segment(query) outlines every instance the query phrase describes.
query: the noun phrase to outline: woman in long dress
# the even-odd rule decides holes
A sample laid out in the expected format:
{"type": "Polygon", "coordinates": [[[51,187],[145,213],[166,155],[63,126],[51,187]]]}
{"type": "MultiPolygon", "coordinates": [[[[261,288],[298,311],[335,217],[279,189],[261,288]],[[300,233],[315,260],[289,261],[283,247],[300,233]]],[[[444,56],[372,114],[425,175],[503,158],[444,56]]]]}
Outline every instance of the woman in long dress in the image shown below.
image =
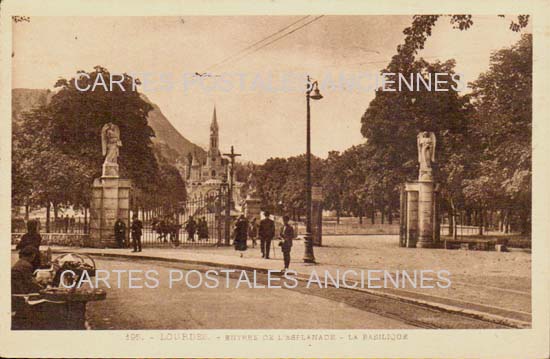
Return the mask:
{"type": "MultiPolygon", "coordinates": [[[[247,251],[248,226],[248,222],[244,216],[245,215],[241,215],[237,220],[235,224],[234,233],[234,242],[235,250],[240,251],[247,251]]],[[[242,252],[241,255],[242,257],[242,252]]]]}

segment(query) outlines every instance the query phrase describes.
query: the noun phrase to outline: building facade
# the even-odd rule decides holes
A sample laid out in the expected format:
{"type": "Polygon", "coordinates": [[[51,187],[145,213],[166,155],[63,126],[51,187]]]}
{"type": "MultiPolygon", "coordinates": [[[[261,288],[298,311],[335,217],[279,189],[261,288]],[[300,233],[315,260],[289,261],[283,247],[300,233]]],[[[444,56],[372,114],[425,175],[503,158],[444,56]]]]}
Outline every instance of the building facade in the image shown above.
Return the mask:
{"type": "MultiPolygon", "coordinates": [[[[214,109],[210,129],[209,147],[207,153],[206,160],[202,160],[194,153],[190,153],[183,159],[178,161],[176,165],[183,179],[185,180],[188,197],[191,198],[208,195],[217,192],[225,178],[230,183],[230,177],[229,160],[223,157],[219,147],[219,128],[215,106],[214,109]]],[[[240,195],[242,184],[233,180],[234,186],[233,195],[235,204],[239,205],[241,201],[240,195]]]]}

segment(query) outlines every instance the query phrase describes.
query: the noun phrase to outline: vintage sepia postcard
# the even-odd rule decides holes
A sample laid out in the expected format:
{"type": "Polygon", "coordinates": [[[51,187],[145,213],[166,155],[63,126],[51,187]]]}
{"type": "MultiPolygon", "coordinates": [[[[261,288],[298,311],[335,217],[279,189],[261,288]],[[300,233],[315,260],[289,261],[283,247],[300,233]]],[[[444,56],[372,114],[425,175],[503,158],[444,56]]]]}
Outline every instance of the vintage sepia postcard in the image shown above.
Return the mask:
{"type": "Polygon", "coordinates": [[[301,2],[279,1],[58,1],[10,1],[0,3],[1,73],[0,187],[2,192],[0,266],[0,357],[129,357],[260,358],[317,357],[548,358],[550,329],[549,158],[549,19],[550,1],[426,2],[339,1],[301,2]]]}

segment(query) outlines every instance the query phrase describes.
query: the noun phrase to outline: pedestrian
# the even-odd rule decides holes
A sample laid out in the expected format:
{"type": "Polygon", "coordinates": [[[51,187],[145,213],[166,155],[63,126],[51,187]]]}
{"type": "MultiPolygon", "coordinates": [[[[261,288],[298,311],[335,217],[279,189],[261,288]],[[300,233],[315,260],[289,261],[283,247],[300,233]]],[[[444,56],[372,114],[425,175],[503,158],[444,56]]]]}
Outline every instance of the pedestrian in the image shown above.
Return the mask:
{"type": "Polygon", "coordinates": [[[179,238],[179,230],[181,227],[177,222],[177,218],[174,216],[176,215],[172,215],[167,217],[166,228],[166,230],[169,234],[170,238],[170,242],[173,247],[177,247],[180,245],[179,238]]]}
{"type": "Polygon", "coordinates": [[[199,240],[203,240],[203,239],[207,241],[209,238],[209,234],[208,225],[205,217],[203,216],[200,220],[199,218],[198,232],[199,240]]]}
{"type": "Polygon", "coordinates": [[[68,214],[63,218],[63,224],[64,232],[67,233],[68,233],[69,223],[70,222],[68,214]]]}
{"type": "Polygon", "coordinates": [[[38,255],[34,256],[32,263],[34,270],[39,268],[41,264],[40,252],[39,252],[42,239],[39,233],[38,227],[39,223],[37,220],[29,220],[27,223],[27,231],[21,238],[20,242],[16,246],[16,250],[22,251],[21,250],[28,246],[32,246],[36,248],[38,255]]]}
{"type": "Polygon", "coordinates": [[[75,228],[76,222],[74,215],[73,214],[70,218],[69,222],[70,228],[70,232],[73,233],[75,232],[75,228]]]}
{"type": "Polygon", "coordinates": [[[254,249],[257,242],[258,230],[258,225],[255,217],[253,217],[251,223],[250,221],[248,236],[249,234],[249,237],[252,241],[252,246],[254,249]]]}
{"type": "Polygon", "coordinates": [[[270,253],[271,242],[275,235],[275,225],[274,221],[270,219],[270,215],[269,211],[264,211],[264,219],[261,220],[259,226],[258,234],[260,238],[260,242],[261,248],[262,258],[269,259],[270,253]]]}
{"type": "Polygon", "coordinates": [[[141,252],[142,250],[141,240],[142,234],[143,225],[141,221],[138,219],[138,215],[134,214],[132,218],[133,218],[132,224],[131,227],[131,232],[134,250],[131,252],[141,252]]]}
{"type": "Polygon", "coordinates": [[[290,256],[292,246],[294,237],[295,236],[293,227],[289,223],[289,216],[283,216],[283,221],[284,225],[281,229],[279,246],[281,246],[281,250],[283,253],[284,263],[284,267],[283,272],[287,271],[289,267],[291,257],[290,256]]]}
{"type": "Polygon", "coordinates": [[[114,229],[115,239],[118,247],[120,248],[124,248],[124,243],[126,235],[126,225],[122,219],[118,218],[114,225],[114,229]]]}
{"type": "Polygon", "coordinates": [[[195,241],[195,235],[197,228],[197,224],[194,219],[193,216],[190,216],[186,224],[185,229],[188,234],[188,240],[195,241]]]}
{"type": "Polygon", "coordinates": [[[244,216],[245,215],[240,215],[235,224],[234,231],[234,246],[236,251],[241,251],[241,257],[243,256],[242,252],[247,250],[248,225],[248,222],[244,216]]]}

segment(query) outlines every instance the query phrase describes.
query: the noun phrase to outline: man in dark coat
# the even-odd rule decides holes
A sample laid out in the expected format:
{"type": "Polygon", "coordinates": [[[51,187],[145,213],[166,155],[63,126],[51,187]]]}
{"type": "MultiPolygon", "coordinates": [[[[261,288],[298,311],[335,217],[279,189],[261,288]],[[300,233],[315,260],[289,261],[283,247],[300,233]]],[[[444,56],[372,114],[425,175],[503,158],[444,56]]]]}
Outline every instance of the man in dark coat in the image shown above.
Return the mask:
{"type": "Polygon", "coordinates": [[[293,227],[289,223],[289,217],[284,215],[283,220],[284,224],[281,229],[280,236],[281,241],[279,244],[283,253],[284,263],[284,268],[283,272],[288,270],[290,262],[290,255],[294,237],[295,235],[293,227]]]}
{"type": "Polygon", "coordinates": [[[119,217],[115,223],[114,228],[115,239],[119,248],[124,248],[124,243],[126,236],[126,224],[119,217]]]}
{"type": "Polygon", "coordinates": [[[208,224],[206,219],[203,215],[203,217],[199,219],[198,230],[198,234],[199,240],[208,240],[209,236],[209,233],[208,224]]]}
{"type": "Polygon", "coordinates": [[[143,224],[142,223],[138,218],[137,214],[133,214],[133,221],[131,227],[131,233],[133,242],[133,246],[134,248],[133,252],[141,252],[142,250],[141,241],[143,224]]]}
{"type": "Polygon", "coordinates": [[[186,224],[185,229],[188,234],[188,240],[195,241],[195,235],[197,228],[197,224],[194,219],[193,216],[190,216],[186,224]]]}
{"type": "Polygon", "coordinates": [[[271,243],[272,240],[275,236],[275,225],[274,221],[270,219],[270,214],[268,211],[264,211],[264,219],[261,220],[259,226],[258,234],[260,238],[260,242],[262,255],[262,258],[269,259],[271,243]]]}

